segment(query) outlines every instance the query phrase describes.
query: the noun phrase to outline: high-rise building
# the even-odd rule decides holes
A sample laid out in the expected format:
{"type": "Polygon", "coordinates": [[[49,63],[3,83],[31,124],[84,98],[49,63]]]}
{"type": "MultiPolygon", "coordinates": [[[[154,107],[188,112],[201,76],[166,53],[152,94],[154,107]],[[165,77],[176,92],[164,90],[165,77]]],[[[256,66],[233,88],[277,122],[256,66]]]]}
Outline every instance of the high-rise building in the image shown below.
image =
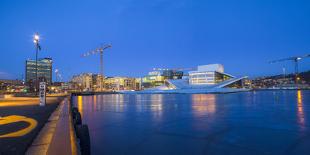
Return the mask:
{"type": "MultiPolygon", "coordinates": [[[[47,82],[47,85],[50,85],[52,82],[52,59],[50,58],[42,58],[37,61],[37,72],[38,81],[43,81],[47,82]]],[[[34,86],[36,79],[36,61],[28,59],[27,61],[26,59],[26,84],[32,86],[30,85],[34,86]]]]}

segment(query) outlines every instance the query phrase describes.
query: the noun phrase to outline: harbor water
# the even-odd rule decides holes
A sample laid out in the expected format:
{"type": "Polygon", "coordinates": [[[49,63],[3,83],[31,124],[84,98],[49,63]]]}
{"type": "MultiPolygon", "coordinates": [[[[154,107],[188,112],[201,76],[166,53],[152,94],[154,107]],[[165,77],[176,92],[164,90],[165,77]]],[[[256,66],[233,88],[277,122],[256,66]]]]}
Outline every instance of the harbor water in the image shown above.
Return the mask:
{"type": "Polygon", "coordinates": [[[114,155],[123,154],[170,155],[223,154],[309,154],[310,150],[310,90],[278,90],[276,91],[257,91],[223,94],[107,94],[88,96],[75,96],[72,101],[78,108],[82,116],[83,123],[89,126],[91,142],[91,148],[92,154],[103,154],[114,155]]]}

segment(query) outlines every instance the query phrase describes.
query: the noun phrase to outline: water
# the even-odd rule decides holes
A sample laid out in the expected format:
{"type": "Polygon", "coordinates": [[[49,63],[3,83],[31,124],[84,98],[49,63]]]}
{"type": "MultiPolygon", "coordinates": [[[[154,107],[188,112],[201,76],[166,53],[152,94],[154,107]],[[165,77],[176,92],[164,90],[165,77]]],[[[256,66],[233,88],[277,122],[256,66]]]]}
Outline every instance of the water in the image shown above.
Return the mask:
{"type": "Polygon", "coordinates": [[[90,130],[91,142],[91,150],[93,154],[132,154],[137,155],[141,154],[152,155],[157,155],[161,154],[174,155],[189,154],[193,155],[200,154],[310,154],[310,91],[257,91],[255,92],[248,92],[228,94],[149,94],[127,95],[118,94],[87,96],[80,96],[73,98],[73,101],[81,112],[84,123],[88,124],[90,130]]]}

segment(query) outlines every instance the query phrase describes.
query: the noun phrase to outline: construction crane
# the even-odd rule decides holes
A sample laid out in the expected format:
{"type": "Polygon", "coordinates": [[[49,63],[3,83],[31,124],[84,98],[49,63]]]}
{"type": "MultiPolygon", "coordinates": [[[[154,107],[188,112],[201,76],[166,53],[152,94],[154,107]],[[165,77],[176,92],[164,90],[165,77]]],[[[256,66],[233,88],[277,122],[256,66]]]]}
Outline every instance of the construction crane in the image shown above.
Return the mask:
{"type": "Polygon", "coordinates": [[[299,73],[298,68],[298,62],[303,59],[306,58],[310,57],[310,54],[306,54],[308,55],[298,56],[296,56],[282,59],[274,60],[269,62],[270,64],[286,61],[292,61],[294,62],[295,74],[295,81],[297,85],[299,79],[298,76],[299,73]]]}
{"type": "Polygon", "coordinates": [[[102,81],[104,77],[103,68],[103,52],[107,49],[112,47],[112,45],[110,44],[106,44],[108,45],[102,45],[94,50],[92,50],[88,52],[83,54],[82,57],[85,57],[97,54],[99,53],[100,55],[100,71],[101,79],[100,83],[101,82],[100,86],[101,92],[102,90],[102,82],[104,81],[102,81]]]}

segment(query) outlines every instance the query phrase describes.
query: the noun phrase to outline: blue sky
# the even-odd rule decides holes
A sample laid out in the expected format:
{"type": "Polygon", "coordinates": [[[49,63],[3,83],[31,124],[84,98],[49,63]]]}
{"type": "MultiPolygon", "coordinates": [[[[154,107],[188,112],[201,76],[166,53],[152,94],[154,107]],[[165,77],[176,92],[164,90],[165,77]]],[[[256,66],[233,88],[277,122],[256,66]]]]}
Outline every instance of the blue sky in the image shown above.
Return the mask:
{"type": "MultiPolygon", "coordinates": [[[[280,58],[302,55],[310,53],[310,1],[294,0],[170,0],[99,0],[81,1],[77,0],[67,1],[53,0],[49,1],[35,0],[20,1],[8,0],[0,0],[0,50],[1,54],[0,73],[0,78],[20,78],[24,72],[26,59],[35,57],[32,35],[38,31],[42,36],[40,57],[52,57],[54,61],[54,68],[58,68],[63,75],[65,79],[69,79],[72,75],[85,72],[99,72],[99,55],[82,58],[82,54],[97,47],[101,44],[110,43],[114,46],[104,54],[105,76],[142,76],[155,67],[169,68],[188,67],[194,67],[201,64],[220,63],[225,66],[225,71],[234,75],[243,75],[256,76],[278,74],[282,72],[282,67],[286,68],[288,72],[293,72],[293,62],[287,62],[269,65],[268,61],[280,58]]],[[[310,70],[310,59],[304,59],[300,64],[300,70],[310,70]]]]}

